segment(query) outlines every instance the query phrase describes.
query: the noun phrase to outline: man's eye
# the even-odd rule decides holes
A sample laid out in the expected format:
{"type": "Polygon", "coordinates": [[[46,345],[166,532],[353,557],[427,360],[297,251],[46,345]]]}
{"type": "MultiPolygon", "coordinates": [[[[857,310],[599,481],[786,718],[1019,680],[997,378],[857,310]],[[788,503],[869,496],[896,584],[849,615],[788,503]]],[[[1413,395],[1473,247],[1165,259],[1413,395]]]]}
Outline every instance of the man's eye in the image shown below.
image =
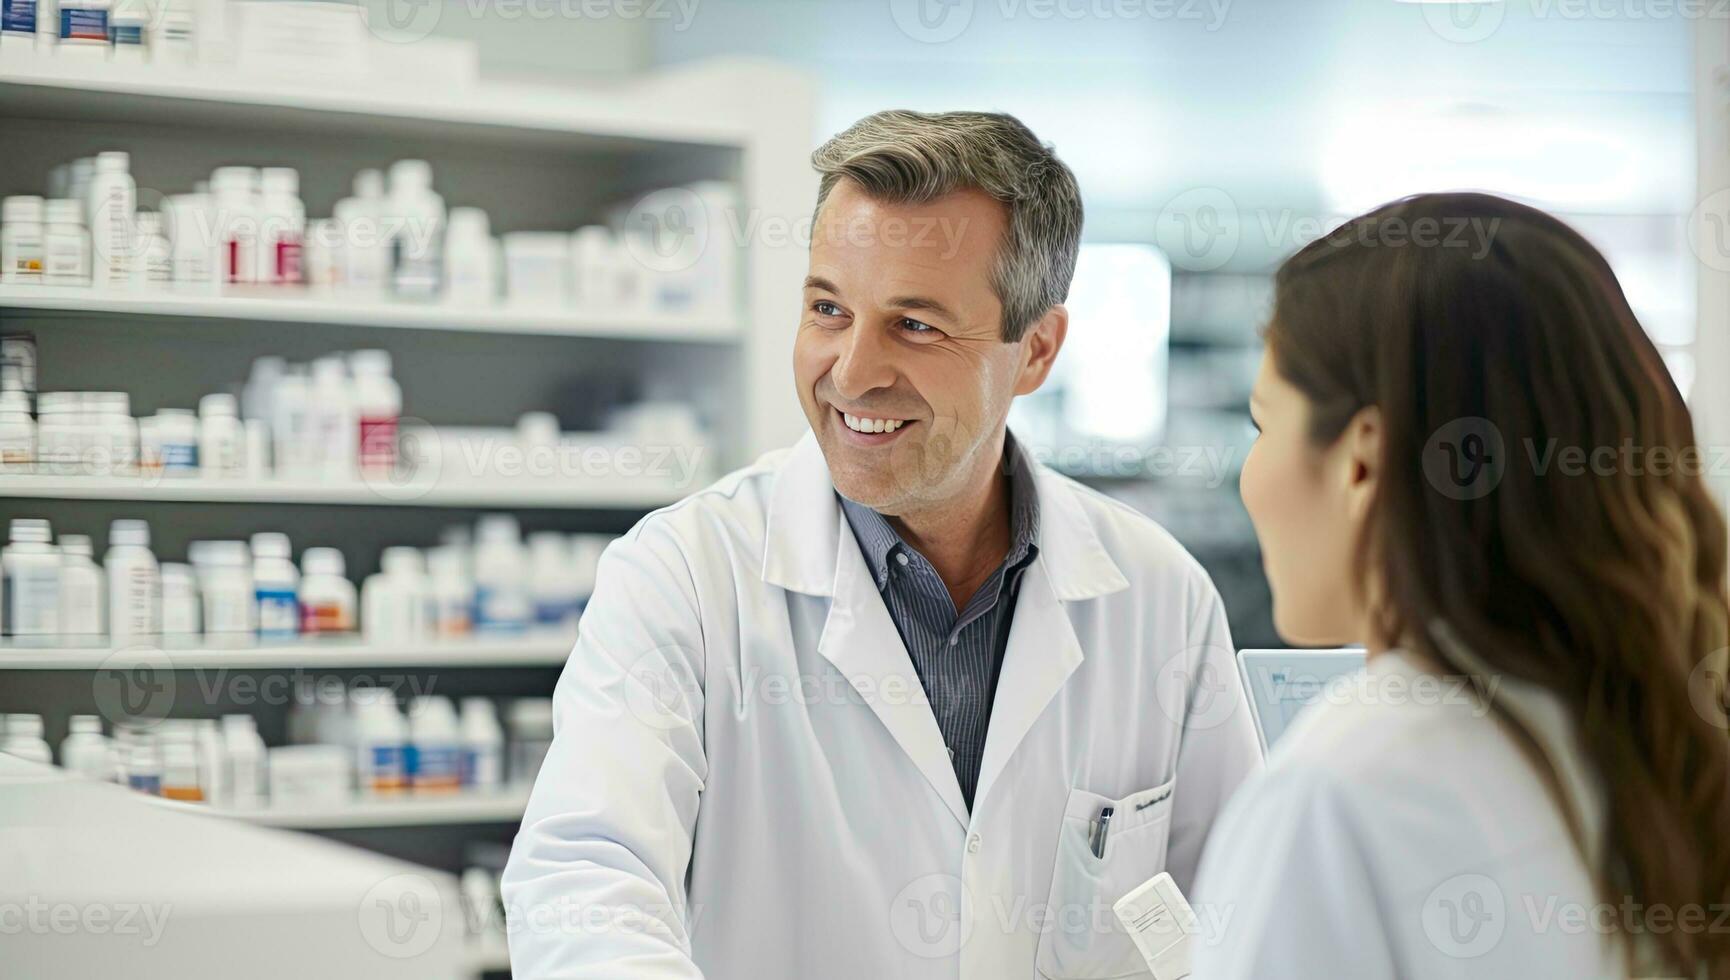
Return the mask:
{"type": "Polygon", "coordinates": [[[936,328],[922,322],[908,318],[902,318],[901,323],[903,329],[913,333],[927,333],[936,332],[936,328]]]}
{"type": "Polygon", "coordinates": [[[823,316],[841,316],[842,312],[838,306],[832,302],[819,300],[812,307],[813,311],[823,316]]]}

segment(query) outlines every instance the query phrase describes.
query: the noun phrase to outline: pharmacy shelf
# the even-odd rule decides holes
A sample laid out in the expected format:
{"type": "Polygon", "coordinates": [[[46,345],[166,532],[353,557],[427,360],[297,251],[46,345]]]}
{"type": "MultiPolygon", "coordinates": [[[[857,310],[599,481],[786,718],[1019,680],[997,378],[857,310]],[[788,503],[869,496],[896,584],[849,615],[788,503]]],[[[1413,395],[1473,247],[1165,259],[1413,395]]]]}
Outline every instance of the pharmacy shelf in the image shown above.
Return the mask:
{"type": "Polygon", "coordinates": [[[415,796],[381,799],[356,798],[338,801],[268,806],[260,809],[232,809],[164,801],[166,805],[267,826],[305,830],[452,825],[488,823],[514,823],[522,819],[529,793],[528,786],[512,786],[493,792],[468,792],[435,797],[415,796]]]}
{"type": "Polygon", "coordinates": [[[619,477],[587,480],[519,479],[439,481],[427,486],[397,486],[385,481],[323,481],[276,479],[237,479],[19,474],[0,476],[0,498],[62,499],[226,503],[267,503],[316,505],[543,508],[647,511],[677,501],[704,483],[698,481],[686,486],[671,480],[619,477]]]}
{"type": "Polygon", "coordinates": [[[287,77],[248,73],[214,66],[134,65],[19,52],[0,63],[0,105],[55,114],[37,118],[108,119],[325,129],[338,120],[372,132],[436,131],[451,137],[526,139],[538,134],[574,134],[601,140],[742,148],[751,138],[751,130],[713,111],[702,98],[673,98],[687,89],[701,96],[702,72],[692,71],[682,83],[676,71],[668,82],[581,88],[486,81],[470,84],[444,84],[428,79],[287,77]]]}
{"type": "Polygon", "coordinates": [[[187,646],[135,644],[118,650],[101,643],[84,646],[31,646],[14,639],[0,646],[0,670],[89,669],[268,669],[374,667],[530,667],[563,665],[574,642],[574,636],[563,632],[500,638],[477,637],[412,644],[394,644],[332,639],[283,644],[216,646],[187,646]]]}
{"type": "MultiPolygon", "coordinates": [[[[386,45],[398,49],[370,76],[337,78],[213,65],[132,64],[11,50],[0,62],[0,121],[17,122],[54,145],[17,159],[8,171],[23,186],[36,186],[42,168],[90,150],[87,137],[105,132],[140,153],[162,141],[188,147],[187,159],[229,159],[259,131],[290,142],[306,137],[304,169],[375,158],[399,146],[436,160],[453,153],[473,163],[503,154],[536,174],[535,186],[575,182],[561,208],[595,203],[656,181],[724,179],[737,185],[753,219],[766,218],[765,229],[808,216],[818,183],[807,162],[818,100],[812,81],[801,70],[758,60],[715,58],[591,84],[528,84],[401,68],[416,59],[415,45],[386,45]],[[582,185],[584,173],[606,174],[603,185],[582,185]]],[[[805,254],[771,233],[744,235],[737,307],[720,313],[721,322],[504,310],[462,315],[441,307],[359,304],[242,297],[92,298],[56,300],[47,292],[23,299],[21,309],[48,314],[52,307],[136,326],[123,312],[159,313],[170,323],[251,316],[434,329],[462,329],[576,334],[726,343],[730,358],[716,367],[728,385],[735,460],[794,442],[805,427],[799,413],[789,412],[784,379],[792,327],[771,313],[785,302],[786,285],[804,275],[805,254]]],[[[171,181],[185,187],[189,172],[171,181]]]]}
{"type": "Polygon", "coordinates": [[[0,310],[170,318],[193,318],[421,329],[460,332],[562,336],[657,341],[725,343],[739,339],[737,324],[724,317],[627,312],[601,313],[554,309],[515,309],[507,307],[454,307],[449,305],[272,294],[197,295],[167,291],[115,290],[59,286],[0,285],[0,310]]]}

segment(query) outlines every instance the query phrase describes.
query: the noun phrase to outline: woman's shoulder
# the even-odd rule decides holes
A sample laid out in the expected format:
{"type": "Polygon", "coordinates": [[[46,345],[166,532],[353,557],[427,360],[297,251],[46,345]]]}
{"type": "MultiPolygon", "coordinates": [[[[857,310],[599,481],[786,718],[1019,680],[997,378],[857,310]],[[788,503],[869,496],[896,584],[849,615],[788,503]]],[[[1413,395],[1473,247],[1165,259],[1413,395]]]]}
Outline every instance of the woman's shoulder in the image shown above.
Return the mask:
{"type": "Polygon", "coordinates": [[[1358,828],[1358,846],[1371,856],[1396,852],[1434,876],[1549,858],[1571,863],[1577,860],[1564,818],[1539,772],[1494,707],[1508,691],[1479,691],[1468,681],[1427,671],[1413,658],[1397,652],[1378,656],[1360,673],[1340,679],[1300,716],[1270,756],[1260,801],[1246,803],[1269,814],[1297,806],[1319,807],[1336,814],[1341,824],[1358,828]]]}
{"type": "Polygon", "coordinates": [[[1195,891],[1203,909],[1226,909],[1239,917],[1196,962],[1225,977],[1280,975],[1394,975],[1424,978],[1462,976],[1464,966],[1482,967],[1481,975],[1618,976],[1596,936],[1564,934],[1554,926],[1557,908],[1588,908],[1595,899],[1591,878],[1547,790],[1492,706],[1501,702],[1449,684],[1402,658],[1379,657],[1360,675],[1344,679],[1308,708],[1278,742],[1266,768],[1233,797],[1209,841],[1195,891]],[[1296,955],[1311,969],[1280,973],[1296,955]]]}
{"type": "Polygon", "coordinates": [[[1321,775],[1338,770],[1352,773],[1356,784],[1382,776],[1396,777],[1410,772],[1416,756],[1439,762],[1436,751],[1446,744],[1479,749],[1504,740],[1491,716],[1491,706],[1467,679],[1427,671],[1412,656],[1396,650],[1373,656],[1362,670],[1333,679],[1299,716],[1270,754],[1269,767],[1321,775]]]}

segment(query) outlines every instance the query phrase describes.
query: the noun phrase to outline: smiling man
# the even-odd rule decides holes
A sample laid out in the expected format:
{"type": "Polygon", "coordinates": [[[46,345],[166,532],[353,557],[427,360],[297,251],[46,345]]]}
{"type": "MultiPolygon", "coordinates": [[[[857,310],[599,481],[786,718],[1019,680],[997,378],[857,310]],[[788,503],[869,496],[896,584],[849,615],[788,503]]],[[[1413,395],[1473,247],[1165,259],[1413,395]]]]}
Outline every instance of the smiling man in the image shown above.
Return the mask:
{"type": "Polygon", "coordinates": [[[1006,428],[1011,401],[1045,382],[1070,326],[1063,306],[1079,248],[1083,209],[1072,173],[1016,119],[1000,114],[884,112],[858,122],[813,155],[822,177],[793,364],[811,435],[642,522],[609,550],[556,696],[556,740],[538,779],[504,879],[514,975],[520,978],[1006,978],[1112,978],[1145,975],[1145,965],[1110,910],[1116,899],[1164,869],[1187,887],[1215,813],[1259,761],[1220,601],[1203,571],[1154,522],[1031,461],[1006,428]]]}

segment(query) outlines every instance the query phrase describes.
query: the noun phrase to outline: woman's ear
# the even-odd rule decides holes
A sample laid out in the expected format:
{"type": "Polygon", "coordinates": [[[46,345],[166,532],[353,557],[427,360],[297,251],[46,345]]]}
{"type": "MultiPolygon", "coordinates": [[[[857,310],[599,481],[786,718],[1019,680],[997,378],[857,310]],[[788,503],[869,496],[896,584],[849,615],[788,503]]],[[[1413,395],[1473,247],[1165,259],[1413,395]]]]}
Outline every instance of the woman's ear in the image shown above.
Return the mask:
{"type": "Polygon", "coordinates": [[[1354,520],[1362,520],[1367,514],[1375,495],[1382,465],[1383,431],[1379,408],[1372,405],[1360,409],[1349,421],[1341,438],[1342,452],[1341,464],[1345,468],[1343,487],[1347,497],[1348,510],[1354,520]]]}

